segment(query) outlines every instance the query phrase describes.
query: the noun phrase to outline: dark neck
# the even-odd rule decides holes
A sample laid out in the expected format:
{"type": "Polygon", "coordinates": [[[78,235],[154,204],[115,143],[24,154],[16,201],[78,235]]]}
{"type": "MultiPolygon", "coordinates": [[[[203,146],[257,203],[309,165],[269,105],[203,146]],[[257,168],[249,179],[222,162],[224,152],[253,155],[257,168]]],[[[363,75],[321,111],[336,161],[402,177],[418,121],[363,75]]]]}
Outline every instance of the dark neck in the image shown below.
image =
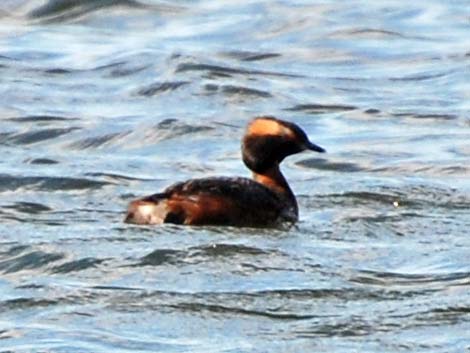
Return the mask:
{"type": "Polygon", "coordinates": [[[296,199],[285,178],[281,172],[277,163],[265,171],[261,173],[253,172],[253,179],[267,187],[281,196],[287,199],[291,203],[294,210],[297,215],[298,211],[298,208],[296,199]]]}

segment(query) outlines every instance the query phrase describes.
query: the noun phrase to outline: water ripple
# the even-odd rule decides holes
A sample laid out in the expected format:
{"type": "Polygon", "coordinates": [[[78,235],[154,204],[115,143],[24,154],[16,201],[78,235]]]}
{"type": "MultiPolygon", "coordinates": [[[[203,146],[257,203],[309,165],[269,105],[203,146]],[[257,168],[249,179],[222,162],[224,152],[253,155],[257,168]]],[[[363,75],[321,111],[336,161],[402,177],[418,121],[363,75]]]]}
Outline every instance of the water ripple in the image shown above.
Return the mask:
{"type": "Polygon", "coordinates": [[[19,133],[3,133],[0,137],[0,144],[11,145],[26,145],[38,143],[48,140],[54,139],[63,135],[68,134],[73,131],[80,130],[80,128],[76,127],[71,127],[67,128],[56,128],[44,129],[19,133]]]}
{"type": "Polygon", "coordinates": [[[15,310],[24,310],[28,308],[41,308],[58,305],[60,302],[54,300],[46,299],[24,298],[15,298],[17,299],[12,299],[0,302],[0,309],[4,312],[15,310]]]}
{"type": "Polygon", "coordinates": [[[89,190],[98,189],[110,184],[107,182],[94,180],[83,178],[57,177],[51,177],[29,176],[31,177],[16,176],[5,174],[0,174],[0,192],[11,191],[15,191],[21,188],[23,188],[41,191],[60,191],[83,190],[89,190]]]}
{"type": "Polygon", "coordinates": [[[468,286],[470,283],[470,272],[462,272],[439,274],[413,274],[403,273],[381,272],[363,270],[357,275],[350,279],[353,282],[362,284],[384,286],[388,287],[401,286],[408,286],[412,287],[425,286],[438,286],[447,287],[451,285],[466,283],[468,286]]]}
{"type": "Polygon", "coordinates": [[[182,63],[177,66],[176,71],[177,73],[181,73],[194,71],[199,72],[207,72],[210,76],[214,76],[216,77],[220,75],[230,77],[233,75],[245,75],[249,76],[253,75],[270,76],[288,77],[295,78],[300,78],[304,76],[300,75],[284,73],[269,71],[256,70],[252,70],[241,68],[236,68],[225,66],[206,64],[182,63]]]}
{"type": "Polygon", "coordinates": [[[449,121],[457,119],[458,117],[457,115],[453,114],[436,113],[432,114],[416,113],[411,112],[409,113],[394,113],[391,115],[400,118],[410,118],[424,120],[434,120],[438,121],[440,120],[445,121],[449,121]]]}
{"type": "Polygon", "coordinates": [[[177,89],[190,83],[189,81],[177,81],[173,82],[160,82],[154,83],[146,87],[139,89],[137,92],[138,95],[150,97],[151,96],[169,91],[173,91],[177,89]]]}
{"type": "Polygon", "coordinates": [[[186,257],[187,253],[183,251],[168,249],[157,249],[146,255],[142,258],[138,266],[159,266],[165,264],[175,264],[181,261],[182,258],[186,257]]]}
{"type": "Polygon", "coordinates": [[[68,273],[86,270],[86,269],[95,268],[104,261],[103,259],[89,258],[84,258],[78,260],[67,262],[60,265],[56,266],[51,269],[51,272],[56,273],[64,273],[62,274],[68,273]]]}
{"type": "Polygon", "coordinates": [[[20,123],[46,123],[67,122],[76,120],[80,120],[78,118],[49,115],[27,115],[29,116],[25,116],[15,117],[7,119],[7,120],[20,123]]]}
{"type": "Polygon", "coordinates": [[[48,0],[48,2],[41,6],[31,11],[28,15],[29,18],[41,20],[45,22],[61,22],[77,18],[87,14],[91,12],[111,7],[122,6],[130,8],[144,8],[143,4],[134,0],[101,0],[83,1],[79,2],[67,0],[48,0]]]}
{"type": "Polygon", "coordinates": [[[184,264],[191,264],[201,262],[213,261],[216,259],[226,260],[231,257],[250,256],[268,255],[272,252],[260,249],[243,245],[218,243],[205,246],[191,247],[186,250],[162,249],[157,249],[144,256],[139,263],[138,266],[152,266],[184,264]]]}
{"type": "Polygon", "coordinates": [[[43,204],[30,202],[18,202],[13,205],[2,206],[4,207],[2,208],[11,209],[12,209],[18,212],[29,214],[38,214],[51,211],[53,210],[49,207],[43,204]]]}
{"type": "Polygon", "coordinates": [[[286,111],[301,112],[312,114],[327,113],[327,112],[348,111],[358,109],[357,107],[349,105],[335,104],[319,104],[314,103],[310,104],[301,104],[285,109],[286,111]]]}
{"type": "Polygon", "coordinates": [[[190,312],[204,316],[206,312],[213,314],[232,315],[240,316],[241,315],[266,317],[275,320],[308,320],[317,317],[316,315],[312,315],[275,312],[251,310],[238,307],[232,307],[219,304],[191,303],[179,303],[181,304],[169,305],[167,307],[184,312],[190,312]]]}
{"type": "Polygon", "coordinates": [[[83,139],[74,142],[69,145],[70,148],[82,150],[87,149],[94,149],[98,148],[118,142],[121,142],[123,138],[127,136],[132,133],[129,131],[120,132],[110,133],[104,135],[92,137],[87,137],[83,139]]]}
{"type": "Polygon", "coordinates": [[[235,51],[230,51],[228,52],[223,52],[222,55],[227,57],[232,58],[243,61],[258,61],[271,59],[276,58],[281,56],[281,54],[277,53],[267,53],[257,52],[235,51]]]}
{"type": "Polygon", "coordinates": [[[159,141],[167,140],[186,135],[196,134],[197,133],[210,131],[214,129],[214,127],[208,125],[198,124],[189,124],[177,119],[165,119],[160,122],[156,125],[150,130],[146,133],[146,137],[148,140],[159,141]]]}
{"type": "Polygon", "coordinates": [[[55,160],[48,158],[36,158],[32,159],[29,159],[25,160],[25,163],[41,165],[49,165],[58,164],[59,162],[55,160]]]}
{"type": "Polygon", "coordinates": [[[267,98],[272,97],[272,94],[266,91],[241,86],[225,85],[220,86],[211,84],[205,85],[205,89],[208,93],[212,93],[220,91],[225,95],[230,96],[250,97],[267,98]]]}
{"type": "Polygon", "coordinates": [[[1,33],[0,140],[0,293],[0,337],[4,351],[162,351],[179,352],[302,351],[433,352],[462,352],[468,349],[469,287],[470,172],[468,11],[466,1],[399,2],[395,1],[246,2],[130,0],[0,0],[1,33]],[[276,230],[221,227],[139,226],[121,223],[128,201],[180,180],[213,175],[249,175],[240,157],[240,139],[247,121],[262,113],[297,122],[330,153],[324,155],[304,154],[288,158],[282,167],[299,201],[300,221],[296,227],[276,230]]]}
{"type": "Polygon", "coordinates": [[[343,172],[348,173],[355,172],[359,172],[367,170],[368,168],[352,162],[336,161],[329,159],[311,158],[307,158],[309,159],[304,159],[295,163],[301,167],[321,170],[343,172]]]}
{"type": "Polygon", "coordinates": [[[56,262],[63,259],[65,255],[58,253],[50,253],[39,250],[37,250],[9,258],[0,261],[0,271],[6,274],[17,272],[24,270],[30,270],[34,269],[37,270],[52,263],[56,262]]]}

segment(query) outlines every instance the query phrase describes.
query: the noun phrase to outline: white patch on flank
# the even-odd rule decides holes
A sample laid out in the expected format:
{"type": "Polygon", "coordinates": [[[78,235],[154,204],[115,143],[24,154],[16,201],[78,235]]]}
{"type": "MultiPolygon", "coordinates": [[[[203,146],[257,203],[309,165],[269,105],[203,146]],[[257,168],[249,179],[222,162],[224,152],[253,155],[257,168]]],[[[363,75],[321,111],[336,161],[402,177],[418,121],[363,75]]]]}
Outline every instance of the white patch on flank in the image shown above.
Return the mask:
{"type": "Polygon", "coordinates": [[[168,212],[166,201],[161,201],[157,204],[148,203],[140,204],[133,210],[133,222],[140,224],[159,224],[163,223],[166,216],[168,212]]]}

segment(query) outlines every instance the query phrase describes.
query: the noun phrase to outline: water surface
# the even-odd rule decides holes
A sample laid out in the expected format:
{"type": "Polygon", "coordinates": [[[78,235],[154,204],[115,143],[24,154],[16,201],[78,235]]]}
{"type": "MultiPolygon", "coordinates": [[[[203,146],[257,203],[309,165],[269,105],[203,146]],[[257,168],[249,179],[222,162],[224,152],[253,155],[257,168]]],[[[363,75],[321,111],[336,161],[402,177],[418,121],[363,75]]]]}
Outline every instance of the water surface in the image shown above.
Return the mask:
{"type": "Polygon", "coordinates": [[[464,352],[470,350],[470,182],[470,38],[467,1],[430,1],[413,4],[396,1],[269,1],[215,2],[211,1],[9,0],[0,4],[0,310],[0,347],[2,352],[251,352],[464,352]],[[300,124],[328,154],[304,154],[289,158],[282,167],[300,203],[301,221],[290,230],[241,229],[214,227],[139,227],[121,223],[127,202],[186,178],[219,175],[250,175],[240,160],[240,138],[247,122],[255,115],[271,114],[300,124]]]}

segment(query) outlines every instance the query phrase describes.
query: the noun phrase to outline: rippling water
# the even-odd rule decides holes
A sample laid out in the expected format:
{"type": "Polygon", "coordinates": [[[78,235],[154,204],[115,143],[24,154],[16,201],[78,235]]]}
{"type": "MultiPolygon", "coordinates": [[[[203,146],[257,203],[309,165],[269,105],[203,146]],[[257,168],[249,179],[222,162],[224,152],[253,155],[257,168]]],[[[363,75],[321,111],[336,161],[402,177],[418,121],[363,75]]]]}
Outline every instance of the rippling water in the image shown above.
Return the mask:
{"type": "Polygon", "coordinates": [[[223,1],[47,0],[6,0],[0,6],[0,311],[0,347],[2,352],[159,352],[464,352],[470,350],[470,42],[468,0],[415,2],[391,1],[223,1]],[[247,120],[264,113],[300,123],[314,140],[329,151],[324,155],[304,154],[289,158],[283,168],[299,200],[302,221],[290,231],[209,227],[137,227],[122,223],[124,209],[131,199],[157,191],[175,181],[211,175],[249,175],[240,160],[239,141],[247,120]]]}

